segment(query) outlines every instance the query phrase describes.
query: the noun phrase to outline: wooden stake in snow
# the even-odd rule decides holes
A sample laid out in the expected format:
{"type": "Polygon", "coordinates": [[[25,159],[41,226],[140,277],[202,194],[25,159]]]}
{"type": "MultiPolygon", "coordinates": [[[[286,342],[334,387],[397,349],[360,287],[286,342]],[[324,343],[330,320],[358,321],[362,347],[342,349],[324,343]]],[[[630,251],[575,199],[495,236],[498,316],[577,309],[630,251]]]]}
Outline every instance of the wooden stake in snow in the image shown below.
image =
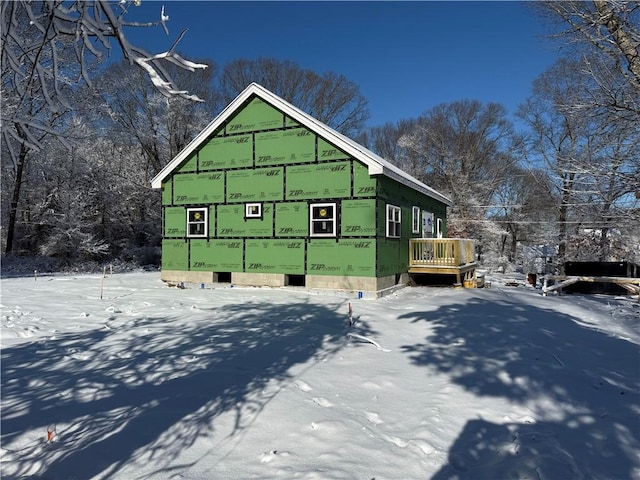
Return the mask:
{"type": "Polygon", "coordinates": [[[103,274],[100,280],[100,298],[102,301],[103,297],[103,293],[104,279],[106,276],[106,266],[104,266],[103,269],[103,274]]]}
{"type": "Polygon", "coordinates": [[[110,277],[112,277],[113,273],[113,265],[111,264],[109,265],[110,273],[110,277]]]}
{"type": "Polygon", "coordinates": [[[352,303],[350,302],[348,303],[349,311],[348,315],[349,321],[349,326],[352,326],[353,324],[353,312],[352,303]]]}

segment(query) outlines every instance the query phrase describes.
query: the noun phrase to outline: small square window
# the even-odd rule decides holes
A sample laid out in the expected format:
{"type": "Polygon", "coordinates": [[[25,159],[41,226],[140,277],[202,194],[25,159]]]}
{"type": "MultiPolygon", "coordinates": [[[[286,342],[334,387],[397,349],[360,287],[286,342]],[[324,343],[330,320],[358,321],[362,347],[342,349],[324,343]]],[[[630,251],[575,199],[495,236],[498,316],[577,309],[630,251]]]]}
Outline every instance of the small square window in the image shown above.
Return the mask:
{"type": "Polygon", "coordinates": [[[208,208],[206,208],[189,208],[187,211],[187,237],[207,237],[208,208]]]}
{"type": "Polygon", "coordinates": [[[386,236],[390,238],[401,238],[401,211],[400,207],[388,204],[386,211],[386,236]]]}
{"type": "Polygon", "coordinates": [[[310,204],[310,228],[311,236],[324,237],[336,237],[336,203],[324,203],[322,204],[310,204]]]}
{"type": "Polygon", "coordinates": [[[245,218],[262,218],[262,204],[260,203],[247,203],[249,204],[245,204],[245,218]]]}

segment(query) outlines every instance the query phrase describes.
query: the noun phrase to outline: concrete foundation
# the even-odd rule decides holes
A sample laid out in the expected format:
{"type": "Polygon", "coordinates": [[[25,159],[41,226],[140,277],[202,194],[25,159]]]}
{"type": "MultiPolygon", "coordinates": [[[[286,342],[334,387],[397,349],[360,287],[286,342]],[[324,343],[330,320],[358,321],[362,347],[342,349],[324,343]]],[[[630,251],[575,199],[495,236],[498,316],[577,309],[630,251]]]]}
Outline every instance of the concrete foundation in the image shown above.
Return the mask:
{"type": "MultiPolygon", "coordinates": [[[[409,273],[380,277],[333,276],[319,275],[304,275],[304,288],[310,290],[344,291],[356,294],[362,291],[362,297],[373,298],[379,298],[409,284],[409,273]]],[[[284,274],[278,274],[231,272],[231,284],[239,286],[274,287],[281,287],[288,286],[288,276],[284,274]]],[[[199,284],[214,284],[219,282],[216,272],[180,271],[172,271],[162,270],[161,279],[166,282],[172,283],[199,284]]]]}
{"type": "Polygon", "coordinates": [[[217,282],[216,274],[212,272],[194,271],[187,271],[161,270],[161,280],[170,283],[213,283],[217,282]]]}
{"type": "Polygon", "coordinates": [[[231,283],[240,286],[257,286],[280,287],[285,286],[285,274],[279,274],[257,273],[232,272],[231,277],[231,283]]]}

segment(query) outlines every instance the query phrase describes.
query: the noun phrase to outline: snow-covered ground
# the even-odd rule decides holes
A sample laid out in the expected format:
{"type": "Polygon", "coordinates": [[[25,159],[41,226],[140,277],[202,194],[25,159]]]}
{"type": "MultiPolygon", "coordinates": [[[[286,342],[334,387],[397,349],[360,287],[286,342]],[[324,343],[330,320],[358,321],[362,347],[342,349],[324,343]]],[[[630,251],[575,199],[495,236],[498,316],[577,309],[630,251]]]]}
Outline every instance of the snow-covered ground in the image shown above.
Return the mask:
{"type": "Polygon", "coordinates": [[[635,297],[583,296],[542,297],[533,287],[509,287],[494,277],[491,289],[407,288],[380,300],[352,299],[336,294],[313,294],[293,289],[176,289],[162,284],[157,273],[125,273],[104,279],[104,294],[100,300],[100,275],[2,279],[1,438],[2,478],[77,479],[455,479],[640,479],[640,308],[635,297]],[[356,326],[348,327],[349,300],[356,326]]]}

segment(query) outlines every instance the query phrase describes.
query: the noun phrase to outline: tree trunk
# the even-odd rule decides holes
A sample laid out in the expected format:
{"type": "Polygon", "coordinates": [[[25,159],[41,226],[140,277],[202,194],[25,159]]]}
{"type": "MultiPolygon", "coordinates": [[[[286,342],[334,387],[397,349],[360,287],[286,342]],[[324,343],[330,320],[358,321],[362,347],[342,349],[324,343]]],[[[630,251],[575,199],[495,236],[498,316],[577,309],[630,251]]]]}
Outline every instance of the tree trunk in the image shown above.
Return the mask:
{"type": "Polygon", "coordinates": [[[13,244],[15,228],[17,217],[17,212],[21,189],[23,182],[23,174],[28,154],[28,150],[24,144],[22,143],[18,159],[10,206],[5,249],[5,254],[10,253],[13,249],[13,244]]]}
{"type": "Polygon", "coordinates": [[[561,206],[560,204],[558,221],[559,223],[559,232],[558,255],[558,267],[560,275],[564,275],[564,265],[566,257],[567,240],[567,212],[568,208],[565,201],[564,197],[561,206]]]}
{"type": "Polygon", "coordinates": [[[513,229],[511,237],[511,253],[510,258],[513,262],[516,258],[517,252],[517,242],[518,244],[517,236],[515,230],[516,229],[513,229]]]}
{"type": "Polygon", "coordinates": [[[507,239],[507,235],[501,235],[500,256],[504,256],[506,245],[507,239]]]}
{"type": "Polygon", "coordinates": [[[611,35],[616,46],[626,59],[628,71],[633,75],[632,83],[636,89],[640,89],[640,54],[638,50],[638,43],[624,27],[611,6],[609,1],[601,0],[594,0],[594,4],[600,17],[598,22],[606,28],[611,35]]]}
{"type": "MultiPolygon", "coordinates": [[[[600,247],[600,262],[604,262],[608,260],[608,238],[609,228],[604,226],[601,230],[600,247]]],[[[609,221],[609,219],[606,220],[609,221]]]]}

